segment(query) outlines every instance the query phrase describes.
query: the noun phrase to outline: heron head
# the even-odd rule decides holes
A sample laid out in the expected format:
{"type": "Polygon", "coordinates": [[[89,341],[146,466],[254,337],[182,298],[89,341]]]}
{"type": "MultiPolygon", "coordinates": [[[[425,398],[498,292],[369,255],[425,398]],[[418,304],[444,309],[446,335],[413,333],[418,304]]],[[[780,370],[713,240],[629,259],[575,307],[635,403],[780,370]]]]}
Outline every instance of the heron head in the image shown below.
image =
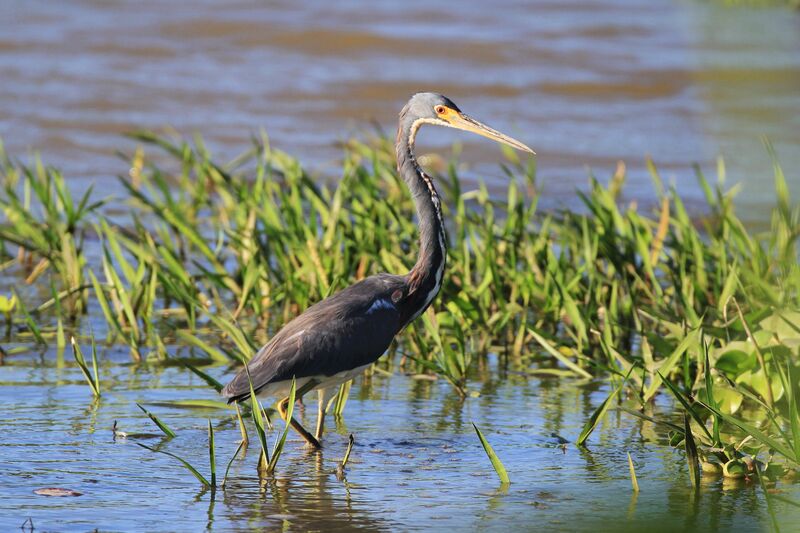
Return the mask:
{"type": "Polygon", "coordinates": [[[478,134],[516,149],[535,154],[533,150],[524,144],[482,123],[463,113],[454,102],[445,96],[437,93],[427,92],[414,94],[401,113],[401,119],[408,122],[410,130],[414,130],[420,125],[424,123],[454,128],[478,134]]]}

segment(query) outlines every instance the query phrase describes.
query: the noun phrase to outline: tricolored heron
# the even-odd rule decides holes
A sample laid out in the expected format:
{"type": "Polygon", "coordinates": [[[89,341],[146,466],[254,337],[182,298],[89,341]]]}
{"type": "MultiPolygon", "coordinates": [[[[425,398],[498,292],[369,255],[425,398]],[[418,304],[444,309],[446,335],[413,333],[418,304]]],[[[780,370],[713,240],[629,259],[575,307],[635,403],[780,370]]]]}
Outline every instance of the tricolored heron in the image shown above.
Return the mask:
{"type": "MultiPolygon", "coordinates": [[[[310,445],[320,447],[327,404],[339,385],[359,375],[386,351],[395,335],[427,309],[441,288],[446,258],[446,241],[439,197],[432,180],[419,166],[413,152],[416,134],[423,124],[444,126],[473,132],[520,150],[533,153],[529,147],[467,116],[447,97],[434,93],[418,93],[413,96],[400,113],[396,146],[397,168],[410,190],[417,209],[421,249],[416,263],[406,276],[383,273],[368,277],[317,303],[285,325],[247,364],[255,392],[260,396],[283,398],[278,405],[281,416],[285,419],[291,381],[295,377],[297,390],[303,393],[318,389],[318,417],[315,437],[293,419],[289,422],[310,445]]],[[[223,389],[222,394],[231,402],[249,398],[250,390],[247,372],[243,369],[223,389]]]]}

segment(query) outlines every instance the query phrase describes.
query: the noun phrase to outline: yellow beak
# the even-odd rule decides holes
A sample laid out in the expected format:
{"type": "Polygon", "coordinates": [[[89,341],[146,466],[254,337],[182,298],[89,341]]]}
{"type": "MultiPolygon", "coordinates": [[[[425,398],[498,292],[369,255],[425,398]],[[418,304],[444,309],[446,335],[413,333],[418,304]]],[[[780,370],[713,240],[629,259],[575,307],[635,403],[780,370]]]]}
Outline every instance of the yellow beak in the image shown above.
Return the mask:
{"type": "Polygon", "coordinates": [[[464,114],[454,110],[449,109],[441,118],[447,121],[451,127],[475,133],[522,151],[528,152],[535,155],[534,151],[526,145],[521,142],[502,133],[464,114]]]}

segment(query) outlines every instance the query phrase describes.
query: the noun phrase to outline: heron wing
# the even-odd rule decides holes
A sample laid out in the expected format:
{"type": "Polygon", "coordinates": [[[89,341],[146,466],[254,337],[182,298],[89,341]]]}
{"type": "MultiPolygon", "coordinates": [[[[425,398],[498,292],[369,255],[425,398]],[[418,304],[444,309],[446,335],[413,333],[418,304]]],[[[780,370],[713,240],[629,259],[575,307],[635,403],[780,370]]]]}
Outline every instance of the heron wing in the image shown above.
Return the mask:
{"type": "MultiPolygon", "coordinates": [[[[314,305],[285,325],[247,364],[256,392],[271,383],[297,378],[317,376],[329,376],[374,362],[383,354],[402,325],[399,311],[392,301],[392,293],[403,286],[404,277],[382,274],[367,278],[314,305]]],[[[221,392],[232,401],[246,397],[250,390],[246,371],[242,369],[221,392]]]]}

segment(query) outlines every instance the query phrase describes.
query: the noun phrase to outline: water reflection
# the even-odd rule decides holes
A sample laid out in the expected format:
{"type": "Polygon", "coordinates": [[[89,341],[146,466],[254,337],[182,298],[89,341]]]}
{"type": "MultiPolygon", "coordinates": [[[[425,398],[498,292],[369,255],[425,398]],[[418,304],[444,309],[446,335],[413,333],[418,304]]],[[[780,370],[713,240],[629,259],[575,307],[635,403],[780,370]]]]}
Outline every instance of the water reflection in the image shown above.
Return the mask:
{"type": "Polygon", "coordinates": [[[289,526],[303,530],[338,530],[344,528],[355,528],[378,531],[389,529],[389,525],[376,516],[372,516],[369,507],[354,501],[351,491],[355,488],[345,479],[338,480],[325,457],[325,451],[314,451],[291,459],[284,467],[284,472],[275,477],[258,480],[250,478],[233,479],[222,494],[222,508],[216,508],[214,519],[223,520],[228,526],[254,528],[280,528],[289,526]]]}
{"type": "MultiPolygon", "coordinates": [[[[442,381],[417,380],[397,373],[389,379],[378,372],[354,387],[343,419],[330,423],[323,452],[307,451],[292,434],[275,478],[260,481],[256,473],[257,443],[233,461],[225,490],[201,491],[193,477],[171,458],[139,448],[135,434],[156,434],[156,428],[136,409],[135,402],[215,398],[214,392],[180,368],[105,361],[102,366],[104,396],[96,401],[74,366],[54,367],[55,351],[11,357],[0,369],[0,400],[5,405],[0,443],[5,461],[0,466],[4,497],[0,503],[0,528],[17,528],[29,515],[41,529],[126,529],[135,515],[138,529],[163,530],[179,524],[186,529],[360,529],[373,530],[469,528],[492,530],[519,528],[597,530],[597,526],[618,530],[752,530],[765,527],[769,521],[762,491],[752,483],[733,484],[706,477],[698,490],[692,490],[683,456],[665,444],[665,429],[620,410],[611,410],[592,435],[587,448],[578,449],[572,444],[588,416],[607,396],[609,389],[603,383],[541,378],[497,380],[492,374],[474,376],[469,388],[482,394],[462,400],[442,381]],[[507,467],[512,484],[501,488],[470,424],[479,425],[507,467]],[[85,495],[69,499],[42,498],[31,491],[48,486],[76,489],[85,495]],[[357,439],[344,478],[336,478],[337,463],[343,458],[350,431],[357,439]],[[629,451],[635,463],[641,492],[633,496],[626,459],[629,451]],[[110,428],[115,420],[131,437],[116,440],[110,428]]],[[[146,444],[183,456],[204,474],[208,471],[206,420],[214,422],[219,478],[238,445],[240,433],[231,412],[211,409],[172,409],[153,404],[152,409],[179,435],[173,439],[145,439],[146,444]]],[[[778,503],[777,512],[786,523],[800,519],[798,509],[778,503]]],[[[788,498],[800,499],[800,487],[782,482],[778,486],[788,498]]],[[[670,404],[656,403],[645,413],[663,416],[670,404]]],[[[219,379],[230,373],[226,367],[205,368],[219,379]]],[[[301,415],[313,419],[313,409],[301,415]]],[[[492,359],[486,368],[497,368],[492,359]]]]}

